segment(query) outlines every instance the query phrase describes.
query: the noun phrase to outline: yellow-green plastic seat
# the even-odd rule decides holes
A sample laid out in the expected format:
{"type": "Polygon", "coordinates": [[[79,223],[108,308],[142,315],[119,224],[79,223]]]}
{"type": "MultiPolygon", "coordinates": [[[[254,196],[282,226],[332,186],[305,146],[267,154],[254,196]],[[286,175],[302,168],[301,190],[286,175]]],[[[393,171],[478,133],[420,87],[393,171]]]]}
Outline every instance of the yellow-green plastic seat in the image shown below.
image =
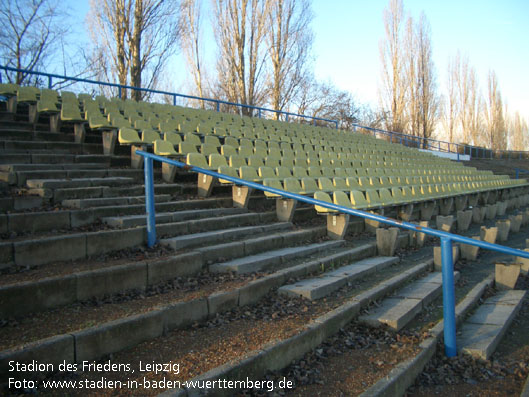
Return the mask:
{"type": "Polygon", "coordinates": [[[262,179],[258,174],[256,169],[254,167],[246,166],[242,166],[239,168],[239,172],[240,178],[249,181],[256,182],[260,182],[262,179]]]}
{"type": "Polygon", "coordinates": [[[247,164],[245,158],[241,156],[237,155],[232,155],[230,156],[229,157],[229,164],[230,166],[238,169],[243,166],[247,166],[247,164]]]}
{"type": "MultiPolygon", "coordinates": [[[[266,186],[274,188],[280,190],[284,190],[280,180],[276,178],[265,178],[263,181],[263,185],[266,186]]],[[[264,192],[265,196],[269,198],[274,198],[281,197],[279,195],[265,191],[264,192]]]]}
{"type": "Polygon", "coordinates": [[[272,167],[264,166],[262,166],[258,168],[258,175],[259,175],[261,179],[276,179],[277,177],[272,167]]]}
{"type": "Polygon", "coordinates": [[[160,136],[156,131],[150,130],[146,130],[142,131],[142,142],[145,143],[151,144],[155,142],[153,141],[160,140],[160,136]]]}
{"type": "Polygon", "coordinates": [[[155,140],[154,143],[154,154],[162,156],[177,156],[180,154],[176,152],[172,143],[168,141],[159,140],[155,140]]]}
{"type": "Polygon", "coordinates": [[[205,169],[213,169],[209,165],[207,161],[205,156],[199,153],[188,153],[186,157],[186,163],[189,165],[194,166],[205,169]]]}
{"type": "MultiPolygon", "coordinates": [[[[239,178],[239,175],[236,169],[227,165],[223,165],[217,168],[218,173],[227,175],[232,177],[239,178]]],[[[221,184],[232,184],[234,183],[225,179],[220,178],[218,179],[221,184]]]]}
{"type": "MultiPolygon", "coordinates": [[[[228,163],[225,156],[222,155],[218,153],[214,153],[209,155],[209,166],[214,169],[217,169],[221,167],[228,167],[228,163]]],[[[231,168],[235,170],[237,169],[233,167],[232,167],[231,168]]]]}
{"type": "Polygon", "coordinates": [[[129,128],[120,128],[118,134],[118,142],[123,145],[126,145],[139,144],[143,143],[136,130],[129,128]]]}
{"type": "Polygon", "coordinates": [[[234,155],[237,155],[237,151],[236,148],[230,145],[226,144],[225,144],[221,146],[221,154],[227,157],[234,155]]]}
{"type": "Polygon", "coordinates": [[[351,190],[350,193],[350,201],[353,209],[365,209],[369,208],[369,204],[361,190],[351,190]]]}
{"type": "Polygon", "coordinates": [[[183,141],[182,142],[178,144],[178,153],[184,155],[190,153],[198,153],[197,147],[194,143],[183,141]]]}
{"type": "Polygon", "coordinates": [[[169,142],[173,144],[173,146],[176,146],[183,141],[180,135],[176,133],[172,132],[165,132],[164,135],[164,140],[169,142]]]}
{"type": "Polygon", "coordinates": [[[63,103],[61,108],[60,117],[62,121],[67,122],[81,122],[85,120],[82,116],[78,105],[76,105],[73,103],[63,103]]]}
{"type": "MultiPolygon", "coordinates": [[[[325,202],[329,203],[333,203],[332,199],[331,198],[328,193],[321,191],[316,191],[314,194],[314,199],[325,202]]],[[[315,209],[319,214],[333,213],[337,212],[336,210],[316,205],[315,204],[315,209]]]]}
{"type": "Polygon", "coordinates": [[[333,191],[333,203],[347,208],[351,208],[352,206],[349,195],[346,192],[337,190],[339,191],[333,191]]]}

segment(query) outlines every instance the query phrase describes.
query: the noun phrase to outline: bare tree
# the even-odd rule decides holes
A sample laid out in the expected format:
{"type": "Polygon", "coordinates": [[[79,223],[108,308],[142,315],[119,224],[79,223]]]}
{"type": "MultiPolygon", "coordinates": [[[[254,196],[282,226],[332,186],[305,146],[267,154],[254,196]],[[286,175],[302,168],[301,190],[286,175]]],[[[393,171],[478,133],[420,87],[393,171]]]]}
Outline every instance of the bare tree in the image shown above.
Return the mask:
{"type": "Polygon", "coordinates": [[[507,139],[506,126],[503,109],[503,104],[500,91],[498,85],[497,77],[494,71],[490,71],[488,77],[488,98],[485,110],[485,116],[488,142],[492,150],[506,149],[507,145],[507,139]]]}
{"type": "Polygon", "coordinates": [[[447,95],[443,103],[443,119],[445,131],[447,134],[447,138],[449,142],[454,142],[457,129],[457,124],[460,117],[461,108],[458,99],[457,81],[456,60],[449,60],[448,65],[447,82],[447,95]]]}
{"type": "Polygon", "coordinates": [[[407,124],[406,115],[406,98],[409,85],[406,80],[405,65],[405,61],[403,56],[402,33],[402,29],[404,14],[402,0],[390,0],[389,4],[384,11],[383,18],[384,16],[385,39],[380,42],[380,54],[382,65],[382,75],[380,91],[379,93],[383,109],[387,111],[390,117],[386,122],[386,128],[398,132],[404,132],[407,124]]]}
{"type": "MultiPolygon", "coordinates": [[[[120,84],[146,88],[156,87],[158,79],[170,56],[175,52],[179,34],[179,28],[177,18],[178,9],[176,0],[91,0],[88,18],[88,23],[94,46],[92,57],[98,76],[113,81],[118,80],[120,84]]],[[[144,96],[140,90],[133,90],[131,97],[138,100],[144,96]]],[[[126,98],[126,93],[122,91],[122,96],[126,98]]]]}
{"type": "Polygon", "coordinates": [[[430,27],[423,13],[415,29],[414,39],[412,43],[414,50],[414,57],[409,61],[416,64],[415,68],[416,72],[415,78],[411,83],[412,87],[411,94],[416,97],[415,100],[417,113],[416,117],[418,125],[417,135],[427,138],[431,136],[438,118],[439,100],[437,92],[436,78],[432,56],[430,27]]]}
{"type": "MultiPolygon", "coordinates": [[[[245,105],[254,106],[263,103],[267,95],[265,84],[265,54],[264,43],[267,26],[267,20],[266,16],[269,12],[270,0],[215,0],[215,25],[214,32],[218,46],[217,71],[217,91],[216,96],[245,105]]],[[[243,108],[242,113],[246,115],[252,115],[252,109],[243,108]]]]}
{"type": "MultiPolygon", "coordinates": [[[[66,32],[66,26],[60,17],[65,13],[60,8],[60,3],[55,0],[0,0],[0,7],[0,54],[3,65],[31,71],[48,66],[48,61],[52,55],[60,55],[60,50],[62,43],[62,39],[66,32]]],[[[8,81],[18,84],[22,84],[34,79],[27,73],[19,72],[13,77],[10,73],[6,74],[8,81]]]]}
{"type": "Polygon", "coordinates": [[[459,51],[453,60],[450,73],[455,85],[456,107],[458,114],[457,124],[459,127],[462,142],[469,144],[478,145],[482,131],[482,123],[481,116],[482,100],[476,75],[475,69],[469,65],[468,58],[461,58],[459,51]]]}
{"type": "MultiPolygon", "coordinates": [[[[272,70],[270,76],[269,88],[271,105],[273,109],[281,111],[290,103],[299,90],[307,72],[307,63],[311,48],[313,37],[309,26],[312,18],[309,0],[278,0],[272,1],[268,16],[268,24],[269,28],[267,36],[268,50],[272,70]]],[[[275,113],[275,118],[279,119],[279,114],[275,113]]]]}
{"type": "MultiPolygon", "coordinates": [[[[205,97],[205,71],[202,62],[203,57],[202,52],[202,9],[200,0],[183,0],[181,4],[180,20],[181,32],[181,47],[187,61],[187,67],[192,75],[195,88],[195,92],[198,97],[205,97]]],[[[204,109],[204,101],[201,101],[201,105],[204,109]]]]}
{"type": "Polygon", "coordinates": [[[529,143],[529,129],[528,124],[526,120],[520,116],[519,112],[515,112],[513,116],[507,116],[508,130],[510,132],[509,139],[510,142],[509,149],[514,150],[522,151],[526,150],[529,143]]]}

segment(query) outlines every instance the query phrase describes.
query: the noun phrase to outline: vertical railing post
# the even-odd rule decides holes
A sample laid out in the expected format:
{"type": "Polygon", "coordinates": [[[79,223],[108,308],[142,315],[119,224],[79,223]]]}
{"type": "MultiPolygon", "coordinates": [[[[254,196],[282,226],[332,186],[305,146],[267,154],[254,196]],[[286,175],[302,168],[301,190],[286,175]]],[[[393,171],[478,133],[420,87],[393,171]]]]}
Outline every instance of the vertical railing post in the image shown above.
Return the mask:
{"type": "Polygon", "coordinates": [[[261,118],[261,108],[259,108],[258,111],[258,118],[261,118]]]}
{"type": "Polygon", "coordinates": [[[516,168],[515,171],[516,172],[515,179],[519,179],[519,169],[516,168]]]}
{"type": "Polygon", "coordinates": [[[450,238],[446,237],[441,237],[441,244],[442,266],[443,298],[443,309],[444,333],[445,353],[447,357],[453,357],[457,355],[456,338],[455,296],[454,275],[453,265],[452,242],[450,238]]]}
{"type": "Polygon", "coordinates": [[[173,106],[176,106],[176,95],[173,95],[173,106]]]}
{"type": "Polygon", "coordinates": [[[120,86],[118,86],[118,96],[121,100],[122,96],[122,87],[120,86]]]}
{"type": "Polygon", "coordinates": [[[216,101],[216,111],[219,112],[220,110],[220,102],[218,101],[216,101]]]}
{"type": "Polygon", "coordinates": [[[286,113],[285,117],[285,121],[288,122],[289,122],[289,113],[286,113]]]}
{"type": "Polygon", "coordinates": [[[52,89],[52,76],[50,76],[52,75],[48,76],[48,89],[52,89]]]}
{"type": "Polygon", "coordinates": [[[144,161],[145,190],[145,200],[147,220],[147,243],[149,248],[151,248],[155,245],[156,241],[155,209],[154,187],[153,174],[153,159],[147,156],[144,161]]]}

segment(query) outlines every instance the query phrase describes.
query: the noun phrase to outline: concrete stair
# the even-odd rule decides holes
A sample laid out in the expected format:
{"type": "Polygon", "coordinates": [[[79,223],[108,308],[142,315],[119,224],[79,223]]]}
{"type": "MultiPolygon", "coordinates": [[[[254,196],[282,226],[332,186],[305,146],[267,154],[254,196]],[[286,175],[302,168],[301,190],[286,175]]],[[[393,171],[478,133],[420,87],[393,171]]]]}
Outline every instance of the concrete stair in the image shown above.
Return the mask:
{"type": "Polygon", "coordinates": [[[398,258],[394,257],[375,257],[361,260],[352,264],[344,266],[332,271],[326,272],[316,278],[302,280],[294,284],[290,284],[279,288],[278,293],[285,295],[296,297],[303,297],[312,300],[320,299],[328,295],[337,290],[346,284],[355,280],[384,269],[389,266],[398,262],[398,258]]]}
{"type": "MultiPolygon", "coordinates": [[[[360,321],[371,326],[376,326],[387,325],[391,330],[399,331],[404,327],[412,320],[442,292],[442,277],[441,272],[433,272],[419,279],[398,291],[393,295],[383,300],[380,305],[370,310],[368,314],[359,317],[360,321]]],[[[459,273],[455,272],[455,280],[457,280],[459,273]]]]}
{"type": "Polygon", "coordinates": [[[485,301],[462,325],[457,341],[458,350],[487,361],[493,353],[521,307],[522,303],[527,291],[509,290],[499,292],[485,301]]]}

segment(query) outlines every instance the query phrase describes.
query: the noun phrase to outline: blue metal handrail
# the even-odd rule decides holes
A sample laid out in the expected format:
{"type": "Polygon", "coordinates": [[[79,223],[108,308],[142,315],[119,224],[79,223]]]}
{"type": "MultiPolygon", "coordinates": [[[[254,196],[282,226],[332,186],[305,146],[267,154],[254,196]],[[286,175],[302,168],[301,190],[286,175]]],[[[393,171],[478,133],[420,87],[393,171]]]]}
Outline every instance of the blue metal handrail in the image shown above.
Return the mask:
{"type": "Polygon", "coordinates": [[[466,237],[431,228],[420,226],[412,223],[401,221],[364,211],[341,206],[283,190],[277,189],[198,167],[188,165],[179,161],[139,150],[135,153],[144,157],[145,197],[147,220],[147,241],[149,248],[156,244],[156,235],[153,166],[154,160],[169,164],[190,171],[207,175],[234,183],[302,202],[334,210],[351,215],[380,222],[404,229],[427,234],[441,239],[443,294],[443,309],[445,354],[449,357],[457,356],[456,340],[455,295],[453,260],[452,251],[452,242],[456,242],[476,246],[482,248],[529,259],[529,252],[466,237]]]}
{"type": "MultiPolygon", "coordinates": [[[[6,71],[19,72],[35,75],[43,76],[48,78],[48,88],[52,89],[53,83],[53,78],[69,81],[73,81],[77,82],[118,88],[118,97],[121,98],[123,89],[127,89],[156,94],[173,96],[173,105],[176,105],[176,97],[180,98],[191,99],[214,103],[217,111],[220,111],[220,104],[256,110],[260,119],[262,116],[262,112],[272,112],[281,115],[285,115],[287,122],[290,117],[296,117],[314,120],[314,124],[318,121],[333,123],[338,129],[338,121],[334,120],[311,116],[254,106],[237,103],[221,100],[176,93],[165,91],[125,85],[100,81],[47,73],[4,66],[0,66],[0,68],[6,71]]],[[[0,83],[2,82],[0,74],[0,83]]]]}

